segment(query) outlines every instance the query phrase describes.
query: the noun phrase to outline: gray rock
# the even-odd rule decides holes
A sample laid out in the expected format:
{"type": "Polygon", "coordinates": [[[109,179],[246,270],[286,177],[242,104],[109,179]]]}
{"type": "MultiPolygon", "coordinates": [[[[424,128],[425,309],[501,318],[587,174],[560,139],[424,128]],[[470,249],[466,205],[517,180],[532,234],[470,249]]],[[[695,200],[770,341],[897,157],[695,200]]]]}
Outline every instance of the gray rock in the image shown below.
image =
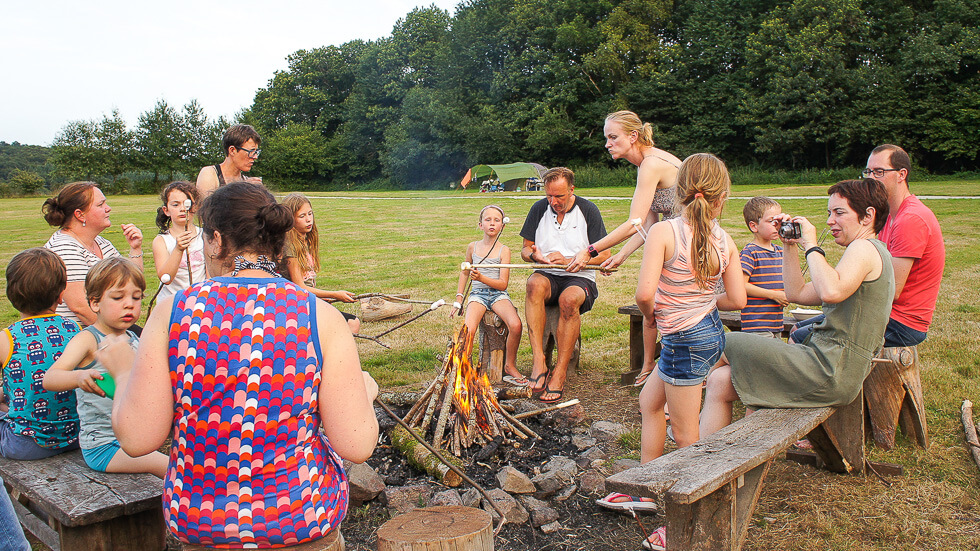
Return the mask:
{"type": "Polygon", "coordinates": [[[533,493],[536,489],[530,478],[520,471],[513,467],[508,465],[501,469],[496,476],[501,488],[505,491],[512,494],[528,494],[533,493]]]}
{"type": "Polygon", "coordinates": [[[529,511],[533,511],[535,509],[544,507],[548,507],[548,503],[532,496],[526,495],[517,496],[518,501],[529,511]]]}
{"type": "Polygon", "coordinates": [[[546,534],[551,534],[556,532],[561,529],[561,524],[557,521],[541,526],[540,529],[546,534]]]}
{"type": "Polygon", "coordinates": [[[463,501],[458,491],[454,489],[447,490],[435,493],[429,501],[428,506],[463,506],[463,501]]]}
{"type": "Polygon", "coordinates": [[[379,429],[383,432],[387,431],[394,427],[397,424],[395,420],[387,414],[388,413],[378,406],[374,406],[375,414],[379,424],[379,429]]]}
{"type": "Polygon", "coordinates": [[[607,454],[598,446],[594,446],[581,453],[575,460],[577,466],[584,469],[592,465],[594,461],[605,459],[607,454]]]}
{"type": "Polygon", "coordinates": [[[579,488],[582,493],[589,495],[604,494],[606,493],[604,484],[605,476],[600,472],[594,469],[589,469],[579,477],[579,488]]]}
{"type": "Polygon", "coordinates": [[[370,501],[374,499],[387,488],[382,478],[375,470],[365,463],[358,464],[345,462],[345,469],[348,476],[350,488],[350,501],[355,504],[355,507],[364,502],[370,501]]]}
{"type": "Polygon", "coordinates": [[[543,473],[555,472],[563,482],[572,481],[578,472],[578,467],[574,460],[563,456],[555,456],[543,466],[543,473]]]}
{"type": "Polygon", "coordinates": [[[559,491],[564,486],[562,481],[557,472],[546,472],[535,476],[532,480],[537,490],[533,496],[540,499],[547,499],[559,491]]]}
{"type": "Polygon", "coordinates": [[[595,438],[600,442],[609,442],[616,439],[627,431],[626,427],[622,424],[605,421],[597,421],[591,425],[590,435],[595,438]]]}
{"type": "Polygon", "coordinates": [[[559,492],[554,496],[554,499],[559,502],[563,502],[571,497],[577,492],[578,488],[577,484],[573,483],[566,486],[559,492]]]}
{"type": "Polygon", "coordinates": [[[549,524],[558,520],[559,516],[558,512],[553,508],[545,506],[530,511],[530,519],[533,527],[539,527],[543,525],[549,524]]]}
{"type": "Polygon", "coordinates": [[[580,451],[588,449],[595,446],[597,442],[597,439],[584,435],[577,434],[572,436],[571,443],[580,451]]]}
{"type": "Polygon", "coordinates": [[[587,414],[582,404],[576,404],[553,412],[556,425],[560,427],[571,427],[584,422],[587,418],[587,414]]]}
{"type": "MultiPolygon", "coordinates": [[[[498,488],[488,492],[494,503],[503,513],[509,523],[521,524],[527,522],[529,518],[528,512],[519,504],[515,498],[503,490],[498,488]]],[[[495,518],[499,518],[497,511],[489,503],[484,503],[483,508],[495,518]]]]}
{"type": "Polygon", "coordinates": [[[418,484],[414,485],[397,487],[388,487],[383,494],[383,501],[386,506],[396,510],[399,514],[409,512],[415,509],[424,507],[429,501],[433,492],[432,488],[427,484],[418,484]]]}
{"type": "Polygon", "coordinates": [[[478,490],[474,488],[469,488],[463,492],[461,497],[463,506],[474,508],[478,508],[482,499],[482,496],[478,490]]]}
{"type": "Polygon", "coordinates": [[[610,474],[611,475],[636,467],[640,465],[639,461],[630,459],[618,459],[611,464],[609,468],[610,474]]]}

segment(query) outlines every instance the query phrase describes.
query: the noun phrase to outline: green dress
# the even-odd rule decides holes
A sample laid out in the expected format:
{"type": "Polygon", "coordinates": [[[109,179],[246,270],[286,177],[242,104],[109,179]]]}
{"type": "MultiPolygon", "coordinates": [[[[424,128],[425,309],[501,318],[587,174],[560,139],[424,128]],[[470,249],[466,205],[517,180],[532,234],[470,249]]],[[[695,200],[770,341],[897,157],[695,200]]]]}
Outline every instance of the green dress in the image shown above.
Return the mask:
{"type": "Polygon", "coordinates": [[[726,335],[725,354],[731,366],[731,376],[734,388],[745,406],[776,408],[839,406],[847,405],[856,398],[872,365],[872,360],[881,350],[895,289],[894,273],[890,255],[882,241],[871,239],[882,259],[882,271],[877,279],[863,282],[851,296],[839,303],[822,305],[826,319],[813,325],[812,333],[803,343],[793,344],[749,333],[733,332],[726,335]]]}

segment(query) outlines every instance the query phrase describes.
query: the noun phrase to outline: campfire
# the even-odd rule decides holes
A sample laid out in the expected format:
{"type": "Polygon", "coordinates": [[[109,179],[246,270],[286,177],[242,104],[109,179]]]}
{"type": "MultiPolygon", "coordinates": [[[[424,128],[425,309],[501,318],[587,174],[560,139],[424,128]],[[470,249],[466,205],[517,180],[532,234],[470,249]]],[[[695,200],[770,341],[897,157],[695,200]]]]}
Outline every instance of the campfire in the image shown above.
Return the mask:
{"type": "Polygon", "coordinates": [[[482,363],[476,368],[472,363],[473,336],[468,335],[464,325],[450,344],[440,372],[405,416],[404,421],[432,443],[434,447],[448,450],[458,458],[473,445],[481,446],[506,444],[516,439],[538,438],[537,434],[501,407],[482,363]]]}

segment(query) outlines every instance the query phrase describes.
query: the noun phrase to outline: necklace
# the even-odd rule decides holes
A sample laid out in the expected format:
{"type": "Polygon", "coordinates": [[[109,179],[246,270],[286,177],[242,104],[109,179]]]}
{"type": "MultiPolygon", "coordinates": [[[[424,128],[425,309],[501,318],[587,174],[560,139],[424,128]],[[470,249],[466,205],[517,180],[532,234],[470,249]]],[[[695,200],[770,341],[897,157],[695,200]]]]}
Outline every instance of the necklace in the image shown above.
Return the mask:
{"type": "Polygon", "coordinates": [[[72,230],[68,228],[61,230],[70,235],[82,248],[96,256],[101,257],[101,249],[98,245],[93,238],[92,246],[83,242],[82,238],[76,233],[72,230]]]}

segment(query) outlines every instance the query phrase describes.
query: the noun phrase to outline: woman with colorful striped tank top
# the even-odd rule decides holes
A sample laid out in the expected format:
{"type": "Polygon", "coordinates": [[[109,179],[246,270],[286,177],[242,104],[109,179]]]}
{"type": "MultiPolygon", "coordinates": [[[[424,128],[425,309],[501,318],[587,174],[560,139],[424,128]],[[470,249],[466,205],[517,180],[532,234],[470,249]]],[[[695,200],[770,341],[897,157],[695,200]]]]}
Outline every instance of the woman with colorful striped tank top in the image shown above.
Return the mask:
{"type": "Polygon", "coordinates": [[[275,260],[282,252],[285,235],[294,225],[291,210],[279,204],[263,186],[234,182],[218,189],[201,204],[199,215],[204,234],[206,264],[213,279],[200,282],[157,305],[148,320],[135,360],[119,343],[111,343],[100,357],[118,382],[112,425],[123,448],[130,454],[156,449],[171,435],[170,464],[164,482],[164,514],[169,529],[184,543],[212,548],[283,548],[329,538],[341,542],[339,527],[348,509],[348,485],[341,458],[362,463],[372,454],[379,432],[372,405],[378,386],[360,367],[354,339],[339,311],[277,274],[275,260]]]}

